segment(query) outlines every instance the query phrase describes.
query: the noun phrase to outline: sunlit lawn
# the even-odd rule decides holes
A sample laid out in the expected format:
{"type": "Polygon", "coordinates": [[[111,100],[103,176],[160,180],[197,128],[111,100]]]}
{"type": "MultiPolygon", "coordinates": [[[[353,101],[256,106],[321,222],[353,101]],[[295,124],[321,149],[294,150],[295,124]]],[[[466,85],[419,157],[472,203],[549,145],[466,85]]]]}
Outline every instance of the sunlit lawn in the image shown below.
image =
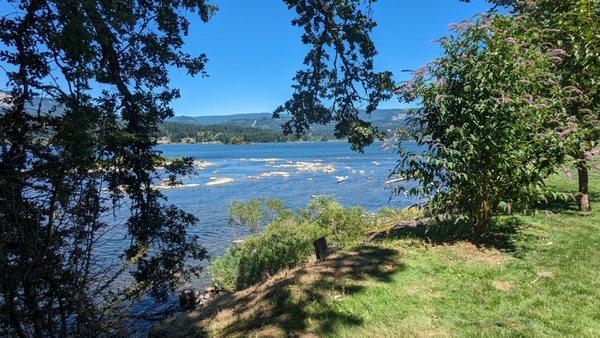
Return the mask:
{"type": "MultiPolygon", "coordinates": [[[[549,336],[600,337],[600,210],[587,215],[578,214],[574,201],[567,205],[556,206],[527,215],[505,216],[498,220],[493,244],[481,249],[465,241],[435,244],[417,237],[386,240],[373,246],[364,246],[351,253],[340,253],[323,262],[283,273],[262,284],[223,298],[212,308],[190,313],[168,322],[165,328],[169,336],[207,334],[213,336],[299,336],[304,335],[358,337],[424,336],[549,336]]],[[[576,182],[557,175],[547,182],[556,191],[576,191],[576,182]]],[[[592,200],[600,200],[600,174],[594,171],[591,182],[592,200]]],[[[591,207],[600,209],[600,203],[591,207]]]]}
{"type": "MultiPolygon", "coordinates": [[[[402,269],[393,275],[390,281],[373,283],[362,291],[344,297],[330,304],[337,312],[352,315],[358,324],[351,325],[341,322],[332,326],[330,331],[316,333],[337,336],[480,336],[600,336],[600,209],[589,215],[583,216],[576,212],[574,202],[571,210],[556,210],[552,213],[538,212],[532,215],[501,219],[500,224],[506,225],[517,224],[519,232],[511,236],[503,252],[495,249],[479,250],[465,243],[449,245],[431,245],[413,240],[388,241],[385,245],[399,251],[398,262],[402,264],[402,269]]],[[[576,179],[567,180],[557,175],[548,181],[555,190],[576,191],[576,179]]],[[[594,172],[591,183],[592,198],[597,201],[600,196],[600,174],[594,172]]],[[[593,205],[597,210],[600,204],[593,205]]]]}

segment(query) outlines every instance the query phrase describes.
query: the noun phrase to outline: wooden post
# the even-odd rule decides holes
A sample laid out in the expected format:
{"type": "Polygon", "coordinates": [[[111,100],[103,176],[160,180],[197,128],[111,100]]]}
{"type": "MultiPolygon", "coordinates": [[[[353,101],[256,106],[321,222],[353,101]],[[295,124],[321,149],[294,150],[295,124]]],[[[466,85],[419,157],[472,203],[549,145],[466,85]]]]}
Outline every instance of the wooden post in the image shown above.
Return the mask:
{"type": "Polygon", "coordinates": [[[325,237],[322,237],[314,241],[314,245],[316,257],[318,261],[325,259],[328,250],[327,243],[325,237]]]}

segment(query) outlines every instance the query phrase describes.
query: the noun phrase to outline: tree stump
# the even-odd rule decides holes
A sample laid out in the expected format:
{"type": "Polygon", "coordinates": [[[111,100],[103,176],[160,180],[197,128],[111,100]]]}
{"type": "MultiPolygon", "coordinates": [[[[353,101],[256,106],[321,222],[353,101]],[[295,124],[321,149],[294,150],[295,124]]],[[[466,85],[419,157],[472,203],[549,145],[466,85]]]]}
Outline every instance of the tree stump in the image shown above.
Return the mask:
{"type": "Polygon", "coordinates": [[[326,257],[328,249],[327,243],[325,237],[322,237],[314,241],[315,254],[316,256],[317,261],[321,261],[322,260],[326,257]]]}

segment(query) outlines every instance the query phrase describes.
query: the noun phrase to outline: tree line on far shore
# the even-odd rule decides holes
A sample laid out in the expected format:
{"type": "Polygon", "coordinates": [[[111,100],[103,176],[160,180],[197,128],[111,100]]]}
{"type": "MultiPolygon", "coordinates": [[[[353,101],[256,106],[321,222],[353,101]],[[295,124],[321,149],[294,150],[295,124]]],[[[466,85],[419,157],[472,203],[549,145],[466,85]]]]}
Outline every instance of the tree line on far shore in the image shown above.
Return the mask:
{"type": "MultiPolygon", "coordinates": [[[[159,125],[156,136],[158,143],[218,143],[231,145],[242,144],[260,143],[283,142],[306,141],[310,142],[335,140],[336,138],[332,127],[324,126],[320,128],[313,128],[310,132],[300,135],[287,135],[283,133],[281,129],[275,130],[266,128],[252,127],[228,124],[200,125],[168,122],[159,125]]],[[[382,132],[381,137],[392,137],[392,132],[382,132]]],[[[378,129],[386,130],[387,125],[382,125],[378,129]]]]}
{"type": "Polygon", "coordinates": [[[259,128],[254,128],[230,125],[196,125],[167,122],[159,126],[157,135],[159,143],[212,143],[235,144],[261,143],[272,142],[284,142],[294,140],[290,137],[286,136],[281,132],[259,128]]]}

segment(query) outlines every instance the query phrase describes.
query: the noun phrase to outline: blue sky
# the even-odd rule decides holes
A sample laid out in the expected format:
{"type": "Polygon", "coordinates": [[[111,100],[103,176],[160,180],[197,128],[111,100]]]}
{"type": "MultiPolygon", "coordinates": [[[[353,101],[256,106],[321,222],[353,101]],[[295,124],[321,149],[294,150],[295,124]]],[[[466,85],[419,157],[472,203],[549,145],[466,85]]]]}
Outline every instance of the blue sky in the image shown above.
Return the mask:
{"type": "MultiPolygon", "coordinates": [[[[182,97],[172,104],[177,115],[222,115],[242,113],[271,112],[290,97],[292,79],[296,71],[302,67],[302,60],[307,49],[300,41],[301,31],[290,24],[295,14],[287,8],[282,0],[211,0],[220,7],[215,16],[206,25],[194,16],[185,49],[193,55],[206,53],[209,59],[207,66],[209,78],[190,77],[183,71],[173,70],[171,74],[172,85],[181,90],[182,97]]],[[[464,3],[457,0],[378,0],[373,9],[378,25],[374,32],[373,37],[379,52],[375,65],[378,70],[388,70],[393,72],[395,81],[406,79],[407,75],[401,70],[418,68],[439,55],[439,48],[430,41],[447,34],[449,25],[471,17],[490,8],[484,0],[474,0],[470,3],[464,3]]],[[[381,104],[380,108],[393,108],[404,106],[394,99],[381,104]]],[[[0,5],[0,12],[10,12],[3,1],[0,5]]],[[[2,75],[0,82],[6,82],[2,75]]]]}
{"type": "MultiPolygon", "coordinates": [[[[186,49],[193,53],[206,53],[209,59],[207,66],[208,78],[191,78],[182,72],[174,71],[172,75],[173,85],[181,90],[182,98],[173,103],[177,115],[220,115],[240,113],[271,112],[291,95],[291,80],[296,70],[300,68],[306,48],[300,44],[300,31],[289,23],[293,16],[281,0],[214,0],[220,9],[209,23],[193,22],[186,49]]],[[[373,37],[379,52],[376,62],[377,69],[393,71],[396,81],[407,77],[400,71],[420,67],[438,55],[439,49],[431,41],[447,33],[448,25],[473,16],[486,10],[489,6],[482,0],[474,0],[470,3],[463,3],[458,0],[379,0],[374,7],[375,18],[379,22],[373,37]]],[[[395,99],[382,104],[379,108],[394,108],[404,106],[395,99]]]]}

